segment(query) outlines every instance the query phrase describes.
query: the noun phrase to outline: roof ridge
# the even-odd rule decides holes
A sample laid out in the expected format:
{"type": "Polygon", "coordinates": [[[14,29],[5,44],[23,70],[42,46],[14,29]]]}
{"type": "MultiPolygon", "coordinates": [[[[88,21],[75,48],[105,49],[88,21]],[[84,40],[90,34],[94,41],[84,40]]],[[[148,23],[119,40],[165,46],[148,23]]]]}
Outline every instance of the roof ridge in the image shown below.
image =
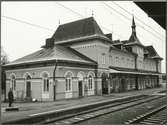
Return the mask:
{"type": "Polygon", "coordinates": [[[85,19],[78,20],[71,22],[59,25],[59,26],[56,31],[53,35],[52,38],[55,39],[55,42],[66,40],[75,39],[73,38],[78,38],[86,36],[90,36],[95,34],[100,35],[106,37],[103,32],[99,25],[98,25],[96,21],[93,17],[89,17],[87,18],[83,18],[85,19]]]}
{"type": "Polygon", "coordinates": [[[77,52],[70,48],[65,46],[60,45],[56,45],[52,48],[44,48],[40,50],[33,52],[35,53],[29,54],[27,55],[14,61],[13,61],[6,65],[7,66],[9,65],[24,64],[22,63],[27,64],[31,62],[32,63],[41,61],[56,60],[65,60],[69,61],[68,60],[86,63],[93,64],[93,65],[97,63],[86,56],[78,52],[77,52]]]}
{"type": "Polygon", "coordinates": [[[101,32],[99,33],[105,36],[103,32],[96,21],[96,19],[95,21],[93,17],[93,23],[94,29],[94,33],[98,33],[101,32]],[[98,32],[98,30],[99,30],[99,31],[98,32]]]}
{"type": "Polygon", "coordinates": [[[93,18],[94,17],[86,17],[88,18],[84,18],[77,20],[76,20],[69,22],[61,24],[58,26],[67,25],[73,23],[74,23],[85,20],[93,18]]]}

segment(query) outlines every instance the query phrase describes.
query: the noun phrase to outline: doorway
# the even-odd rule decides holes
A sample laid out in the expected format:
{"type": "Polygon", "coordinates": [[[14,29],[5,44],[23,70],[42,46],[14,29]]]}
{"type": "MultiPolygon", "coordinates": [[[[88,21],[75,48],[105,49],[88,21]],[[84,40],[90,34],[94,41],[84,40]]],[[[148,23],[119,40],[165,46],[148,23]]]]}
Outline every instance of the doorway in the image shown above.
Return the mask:
{"type": "Polygon", "coordinates": [[[83,91],[82,85],[82,81],[79,81],[78,83],[79,93],[79,97],[82,97],[83,96],[82,92],[83,94],[82,90],[83,91]]]}
{"type": "Polygon", "coordinates": [[[120,92],[125,92],[126,90],[126,84],[129,84],[127,83],[126,83],[124,78],[122,79],[121,80],[121,85],[119,91],[120,92]]]}
{"type": "Polygon", "coordinates": [[[103,73],[102,76],[102,94],[108,94],[108,87],[107,74],[103,73]]]}
{"type": "Polygon", "coordinates": [[[26,97],[30,98],[31,96],[31,83],[32,82],[28,81],[26,83],[26,97]]]}

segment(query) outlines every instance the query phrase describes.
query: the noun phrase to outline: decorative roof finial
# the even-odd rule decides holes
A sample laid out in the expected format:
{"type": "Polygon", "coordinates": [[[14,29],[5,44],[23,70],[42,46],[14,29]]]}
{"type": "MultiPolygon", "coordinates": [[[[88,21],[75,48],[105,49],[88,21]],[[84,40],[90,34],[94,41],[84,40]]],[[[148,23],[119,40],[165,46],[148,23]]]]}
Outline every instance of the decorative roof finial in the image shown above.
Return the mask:
{"type": "Polygon", "coordinates": [[[59,23],[60,26],[60,18],[58,23],[59,23]]]}
{"type": "Polygon", "coordinates": [[[134,20],[134,16],[133,14],[132,23],[132,27],[131,25],[132,29],[132,35],[133,33],[136,37],[136,25],[134,20]]]}
{"type": "Polygon", "coordinates": [[[136,27],[134,19],[134,15],[133,14],[132,25],[132,26],[136,27]]]}
{"type": "Polygon", "coordinates": [[[92,18],[94,15],[94,11],[92,9],[92,18]]]}

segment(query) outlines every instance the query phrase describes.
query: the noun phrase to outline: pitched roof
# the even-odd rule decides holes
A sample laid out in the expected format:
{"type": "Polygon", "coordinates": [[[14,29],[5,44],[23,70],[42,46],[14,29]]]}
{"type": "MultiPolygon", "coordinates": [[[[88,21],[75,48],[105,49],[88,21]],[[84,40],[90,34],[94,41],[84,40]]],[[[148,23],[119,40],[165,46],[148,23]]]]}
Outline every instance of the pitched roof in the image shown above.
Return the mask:
{"type": "Polygon", "coordinates": [[[125,45],[138,45],[142,47],[143,47],[145,46],[141,43],[136,34],[136,25],[134,19],[134,18],[133,16],[132,23],[132,27],[131,25],[132,29],[132,33],[128,41],[126,41],[125,45]]]}
{"type": "Polygon", "coordinates": [[[140,41],[136,35],[132,33],[129,39],[126,43],[125,45],[138,45],[144,47],[144,46],[140,41]]]}
{"type": "Polygon", "coordinates": [[[90,18],[83,19],[68,23],[60,25],[57,29],[55,33],[53,34],[52,38],[56,39],[55,40],[55,42],[57,42],[71,39],[83,37],[85,36],[98,35],[105,37],[106,37],[95,20],[94,19],[93,17],[88,17],[90,18]]]}
{"type": "Polygon", "coordinates": [[[56,45],[56,46],[49,48],[44,48],[40,50],[28,55],[18,59],[6,65],[6,66],[11,65],[19,64],[37,62],[53,60],[60,60],[78,62],[84,63],[95,64],[95,61],[92,60],[87,57],[76,51],[71,48],[62,46],[60,45],[56,45]]]}
{"type": "MultiPolygon", "coordinates": [[[[139,70],[127,68],[119,67],[109,66],[109,69],[112,69],[117,71],[112,73],[126,73],[132,74],[130,73],[135,74],[141,74],[141,73],[143,74],[147,74],[147,76],[149,72],[150,76],[152,73],[152,75],[156,74],[160,74],[156,71],[152,71],[144,70],[139,70]],[[118,71],[120,72],[117,72],[118,71]]],[[[113,72],[109,72],[111,73],[113,72]]]]}
{"type": "Polygon", "coordinates": [[[153,46],[145,46],[145,48],[147,52],[146,54],[148,54],[148,57],[162,59],[160,60],[164,59],[160,57],[156,51],[153,46]]]}

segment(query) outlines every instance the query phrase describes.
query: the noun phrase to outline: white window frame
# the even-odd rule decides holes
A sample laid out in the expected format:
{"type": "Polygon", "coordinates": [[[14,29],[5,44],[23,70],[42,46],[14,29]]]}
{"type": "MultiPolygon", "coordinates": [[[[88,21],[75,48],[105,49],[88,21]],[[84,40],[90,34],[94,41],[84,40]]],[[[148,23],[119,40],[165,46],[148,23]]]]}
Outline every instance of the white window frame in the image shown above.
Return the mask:
{"type": "Polygon", "coordinates": [[[45,93],[49,92],[49,81],[48,77],[44,77],[46,78],[43,78],[43,92],[45,93]]]}
{"type": "Polygon", "coordinates": [[[42,91],[44,93],[49,93],[50,88],[49,90],[50,86],[49,73],[45,71],[41,73],[42,81],[43,86],[42,91]]]}
{"type": "Polygon", "coordinates": [[[74,77],[73,73],[71,71],[67,71],[64,76],[65,78],[65,92],[72,92],[72,86],[73,82],[72,77],[74,77]]]}
{"type": "Polygon", "coordinates": [[[15,91],[16,89],[16,77],[13,73],[11,76],[11,80],[10,78],[11,82],[11,87],[12,91],[15,91]]]}
{"type": "Polygon", "coordinates": [[[65,91],[67,92],[71,92],[72,90],[72,78],[70,77],[66,77],[66,82],[65,91]]]}
{"type": "MultiPolygon", "coordinates": [[[[89,70],[87,77],[88,81],[87,79],[88,90],[94,90],[94,83],[95,85],[94,80],[95,75],[94,72],[90,71],[89,70]],[[90,85],[90,83],[91,83],[91,84],[90,85]]],[[[101,73],[101,75],[102,75],[102,74],[101,73]]]]}
{"type": "Polygon", "coordinates": [[[89,75],[88,80],[88,90],[92,90],[93,88],[93,76],[89,75]]]}

